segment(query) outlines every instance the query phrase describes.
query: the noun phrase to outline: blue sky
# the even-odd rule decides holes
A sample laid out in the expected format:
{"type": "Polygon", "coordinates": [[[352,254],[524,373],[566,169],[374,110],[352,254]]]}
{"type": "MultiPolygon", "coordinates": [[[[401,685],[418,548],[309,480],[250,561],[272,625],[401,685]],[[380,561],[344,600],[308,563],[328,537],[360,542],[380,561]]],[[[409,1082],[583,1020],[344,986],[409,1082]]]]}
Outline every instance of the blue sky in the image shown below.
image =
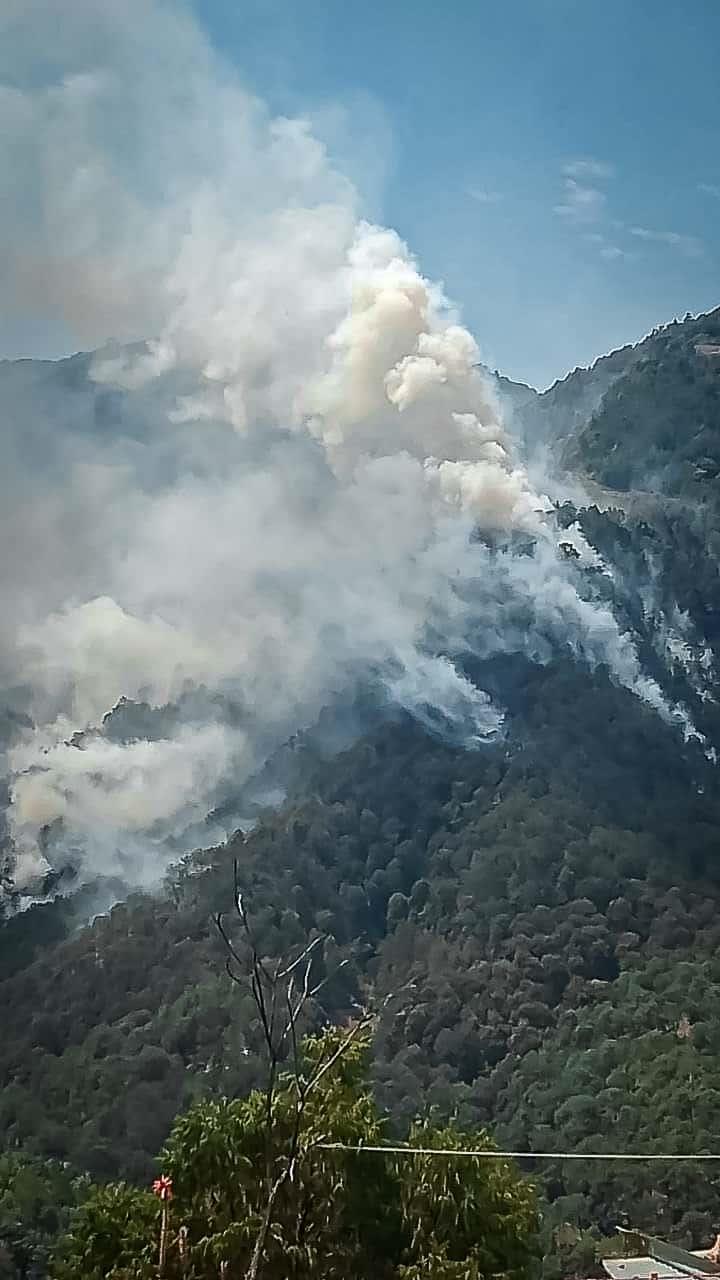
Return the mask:
{"type": "Polygon", "coordinates": [[[365,0],[359,5],[327,0],[194,0],[195,13],[215,44],[276,112],[306,113],[365,195],[367,213],[396,227],[418,255],[425,273],[441,280],[475,333],[488,364],[539,386],[687,310],[695,312],[720,304],[720,3],[716,0],[487,0],[365,0]]]}

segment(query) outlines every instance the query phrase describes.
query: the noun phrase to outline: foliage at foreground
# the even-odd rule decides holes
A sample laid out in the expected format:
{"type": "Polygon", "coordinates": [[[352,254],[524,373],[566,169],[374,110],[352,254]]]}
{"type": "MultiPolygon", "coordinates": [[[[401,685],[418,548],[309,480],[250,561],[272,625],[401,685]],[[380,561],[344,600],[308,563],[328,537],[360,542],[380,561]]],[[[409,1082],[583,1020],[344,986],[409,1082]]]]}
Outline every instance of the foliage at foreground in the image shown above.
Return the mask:
{"type": "MultiPolygon", "coordinates": [[[[323,1143],[378,1145],[385,1131],[368,1083],[369,1040],[366,1035],[348,1041],[346,1030],[332,1030],[304,1042],[305,1061],[311,1070],[329,1063],[303,1113],[297,1165],[288,1171],[286,1165],[297,1115],[297,1082],[294,1075],[283,1076],[268,1122],[268,1095],[257,1090],[242,1100],[199,1101],[176,1122],[161,1157],[162,1168],[172,1180],[173,1196],[167,1203],[167,1259],[163,1274],[193,1280],[246,1275],[268,1201],[268,1181],[283,1180],[275,1205],[267,1245],[258,1273],[262,1280],[384,1280],[418,1280],[431,1274],[436,1280],[475,1280],[488,1275],[521,1279],[529,1273],[536,1251],[538,1220],[533,1189],[510,1165],[500,1160],[389,1156],[320,1149],[323,1143]]],[[[140,1280],[158,1276],[158,1253],[163,1207],[151,1193],[120,1183],[97,1187],[77,1212],[52,1274],[59,1280],[140,1280]]],[[[487,1136],[424,1123],[414,1126],[410,1143],[427,1148],[491,1148],[487,1136]]]]}
{"type": "Polygon", "coordinates": [[[67,1231],[71,1207],[80,1204],[90,1188],[89,1179],[76,1177],[66,1168],[56,1162],[32,1160],[16,1155],[0,1155],[0,1280],[14,1280],[18,1277],[34,1280],[46,1274],[47,1262],[59,1232],[67,1231]]]}

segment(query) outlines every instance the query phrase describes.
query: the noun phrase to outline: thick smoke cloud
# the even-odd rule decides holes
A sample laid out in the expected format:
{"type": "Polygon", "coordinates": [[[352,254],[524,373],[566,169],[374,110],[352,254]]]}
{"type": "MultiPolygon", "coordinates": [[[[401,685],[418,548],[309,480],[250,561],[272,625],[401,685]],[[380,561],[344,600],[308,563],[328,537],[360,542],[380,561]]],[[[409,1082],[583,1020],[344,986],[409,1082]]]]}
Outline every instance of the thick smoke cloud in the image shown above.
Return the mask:
{"type": "Polygon", "coordinates": [[[35,729],[9,752],[16,885],[28,886],[59,856],[71,856],[85,874],[120,873],[131,883],[152,883],[226,789],[252,776],[272,749],[360,679],[372,678],[388,699],[471,745],[498,731],[503,714],[456,664],[470,648],[481,656],[515,648],[543,662],[559,644],[586,662],[607,664],[614,677],[669,717],[671,713],[609,611],[581,598],[541,496],[513,457],[494,394],[477,371],[478,349],[438,287],[429,283],[396,233],[362,222],[355,193],[302,121],[271,118],[218,60],[188,16],[155,0],[84,0],[58,21],[55,5],[24,0],[0,18],[0,161],[17,198],[5,213],[0,285],[17,310],[43,316],[96,354],[53,365],[16,365],[0,368],[3,416],[1,534],[7,548],[0,660],[5,685],[26,686],[35,729]],[[98,731],[103,715],[123,697],[166,708],[146,735],[98,731]],[[522,536],[535,553],[516,556],[508,539],[522,536]]]}

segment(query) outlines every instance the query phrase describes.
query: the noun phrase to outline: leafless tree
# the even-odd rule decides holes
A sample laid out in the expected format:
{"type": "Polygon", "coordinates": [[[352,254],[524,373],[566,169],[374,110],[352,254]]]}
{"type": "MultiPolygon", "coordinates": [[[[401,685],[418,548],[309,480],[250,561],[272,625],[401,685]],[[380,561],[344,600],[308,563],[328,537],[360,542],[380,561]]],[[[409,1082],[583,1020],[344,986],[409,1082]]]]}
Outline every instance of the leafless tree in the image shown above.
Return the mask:
{"type": "Polygon", "coordinates": [[[240,885],[238,865],[234,863],[234,915],[239,922],[244,950],[234,942],[226,923],[226,913],[217,913],[215,922],[226,951],[226,970],[233,983],[249,988],[259,1016],[266,1058],[265,1103],[265,1167],[266,1199],[264,1211],[246,1274],[246,1280],[258,1280],[279,1197],[285,1185],[293,1180],[302,1151],[303,1122],[308,1102],[324,1077],[336,1066],[356,1037],[372,1024],[373,1016],[365,1010],[347,1028],[339,1044],[329,1058],[307,1069],[302,1057],[300,1028],[313,1002],[332,977],[348,964],[348,959],[341,960],[331,975],[327,973],[315,983],[313,975],[317,954],[327,937],[318,935],[305,945],[294,958],[286,957],[269,962],[263,958],[251,926],[240,885]],[[279,1076],[283,1064],[289,1068],[294,1094],[293,1124],[283,1154],[278,1159],[276,1137],[276,1102],[279,1076]]]}

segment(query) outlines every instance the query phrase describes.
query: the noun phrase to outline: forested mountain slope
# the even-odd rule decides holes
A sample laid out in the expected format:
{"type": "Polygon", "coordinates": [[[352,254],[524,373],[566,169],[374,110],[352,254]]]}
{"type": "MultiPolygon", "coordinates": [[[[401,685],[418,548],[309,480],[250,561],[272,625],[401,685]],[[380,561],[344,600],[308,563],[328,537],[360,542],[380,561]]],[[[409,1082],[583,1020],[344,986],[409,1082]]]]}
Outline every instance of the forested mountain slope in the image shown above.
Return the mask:
{"type": "MultiPolygon", "coordinates": [[[[347,954],[354,962],[328,990],[324,1013],[337,1017],[370,988],[391,998],[378,1031],[376,1077],[379,1097],[397,1116],[398,1132],[426,1105],[490,1127],[500,1138],[522,1148],[606,1147],[710,1149],[720,1141],[713,1101],[720,1086],[714,1019],[720,985],[714,954],[719,936],[720,878],[715,859],[720,807],[703,754],[679,764],[675,731],[659,730],[652,713],[599,677],[591,681],[561,668],[513,672],[517,701],[507,742],[472,753],[444,749],[409,723],[388,728],[321,767],[308,760],[304,796],[179,877],[166,899],[135,898],[38,957],[0,986],[3,1029],[1,1122],[10,1146],[64,1159],[101,1177],[119,1172],[146,1180],[175,1111],[203,1090],[242,1091],[257,1081],[259,1037],[250,1006],[228,982],[209,917],[231,902],[231,859],[235,857],[270,955],[320,929],[332,935],[328,959],[347,954]],[[689,1019],[690,1035],[677,1039],[682,1018],[689,1019]]],[[[568,1178],[557,1168],[548,1187],[564,1218],[609,1230],[641,1175],[568,1178]]],[[[713,1191],[704,1175],[690,1196],[672,1196],[664,1211],[681,1231],[709,1229],[713,1191]]],[[[653,1200],[639,1225],[658,1225],[653,1200]]],[[[661,1178],[656,1187],[668,1194],[676,1183],[661,1178]]]]}
{"type": "MultiPolygon", "coordinates": [[[[555,450],[583,427],[598,408],[606,393],[623,374],[631,368],[641,349],[641,345],[635,347],[628,345],[600,358],[589,368],[577,368],[535,397],[519,397],[515,394],[511,398],[517,406],[517,416],[523,427],[528,449],[544,446],[555,450]]],[[[504,390],[501,379],[500,392],[504,390]]]]}
{"type": "Polygon", "coordinates": [[[600,404],[565,444],[564,463],[617,490],[646,489],[672,496],[716,502],[720,460],[720,308],[702,317],[665,327],[634,349],[629,365],[604,394],[600,404]]]}
{"type": "Polygon", "coordinates": [[[719,404],[718,369],[720,362],[720,308],[707,314],[662,326],[635,346],[628,345],[598,359],[589,369],[576,369],[539,396],[527,396],[512,385],[508,396],[530,449],[549,445],[569,469],[617,490],[639,489],[668,495],[701,494],[706,501],[717,474],[717,440],[719,404]]]}
{"type": "MultiPolygon", "coordinates": [[[[588,599],[610,608],[636,647],[642,667],[684,717],[659,714],[596,663],[594,669],[551,638],[534,660],[517,652],[465,658],[465,670],[506,712],[501,732],[467,749],[401,713],[366,705],[329,752],[327,736],[301,733],[272,759],[263,786],[284,788],[284,802],[260,812],[253,829],[179,861],[159,895],[134,894],[91,920],[94,887],[32,906],[0,925],[0,1138],[9,1151],[92,1174],[147,1182],[175,1114],[201,1093],[243,1093],[259,1081],[261,1041],[253,1004],[228,979],[212,915],[232,904],[234,860],[266,954],[276,957],[320,931],[328,970],[349,962],[327,985],[316,1021],[346,1018],[360,1002],[383,1006],[375,1042],[374,1086],[399,1135],[427,1108],[482,1126],[516,1150],[720,1151],[720,785],[715,751],[720,749],[720,597],[713,443],[720,389],[720,360],[708,353],[720,333],[717,313],[663,330],[536,397],[518,393],[516,415],[546,413],[565,464],[609,489],[648,491],[654,505],[638,511],[606,494],[602,506],[559,501],[555,517],[569,564],[588,599]],[[580,533],[593,550],[593,561],[577,559],[580,533]]],[[[545,1193],[549,1275],[593,1266],[594,1241],[627,1215],[635,1225],[699,1247],[714,1230],[719,1181],[706,1167],[569,1165],[541,1162],[533,1170],[545,1193]],[[571,1224],[552,1244],[553,1227],[571,1224]]],[[[178,710],[122,702],[100,728],[104,742],[160,739],[178,710]]],[[[22,711],[13,703],[1,724],[9,744],[22,726],[22,711]]]]}

